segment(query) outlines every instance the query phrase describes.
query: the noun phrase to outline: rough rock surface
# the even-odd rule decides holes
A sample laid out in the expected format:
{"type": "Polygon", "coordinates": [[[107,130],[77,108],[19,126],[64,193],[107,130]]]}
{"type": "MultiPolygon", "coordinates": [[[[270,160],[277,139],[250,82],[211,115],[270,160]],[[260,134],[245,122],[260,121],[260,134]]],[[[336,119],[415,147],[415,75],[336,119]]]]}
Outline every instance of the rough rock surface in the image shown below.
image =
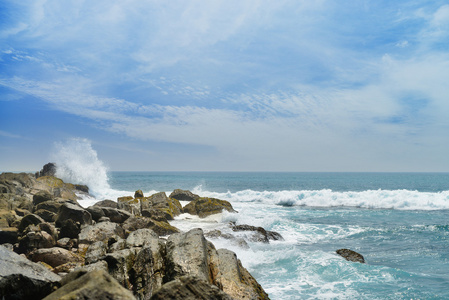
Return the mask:
{"type": "Polygon", "coordinates": [[[194,215],[198,215],[201,218],[203,218],[213,214],[221,213],[224,209],[230,212],[236,212],[228,201],[213,198],[202,197],[192,201],[183,208],[184,212],[194,215]]]}
{"type": "Polygon", "coordinates": [[[78,263],[84,263],[84,259],[79,255],[65,249],[57,247],[47,248],[38,249],[29,254],[29,258],[34,262],[43,262],[49,265],[54,268],[63,264],[71,262],[78,263]]]}
{"type": "Polygon", "coordinates": [[[122,286],[104,270],[94,270],[66,284],[45,298],[45,300],[62,300],[77,299],[90,300],[88,299],[97,300],[128,300],[135,299],[131,292],[122,286]]]}
{"type": "Polygon", "coordinates": [[[272,231],[268,231],[261,227],[259,227],[248,225],[239,225],[231,224],[231,229],[236,232],[248,231],[252,233],[252,235],[248,238],[252,241],[257,242],[261,242],[268,243],[270,239],[271,240],[283,240],[283,238],[279,233],[272,231]]]}
{"type": "Polygon", "coordinates": [[[200,196],[192,193],[191,191],[187,190],[175,189],[170,195],[169,197],[172,198],[176,199],[180,201],[193,201],[199,198],[200,198],[200,196]]]}
{"type": "Polygon", "coordinates": [[[346,249],[340,249],[335,252],[346,259],[346,260],[354,262],[365,263],[365,261],[364,257],[360,254],[352,250],[346,249]]]}
{"type": "Polygon", "coordinates": [[[64,203],[60,208],[59,212],[58,213],[56,221],[56,226],[60,226],[64,220],[70,219],[81,224],[82,225],[88,225],[92,224],[92,217],[90,213],[88,211],[81,207],[70,203],[64,203]]]}
{"type": "Polygon", "coordinates": [[[9,250],[0,245],[0,299],[10,300],[11,299],[41,299],[53,291],[54,287],[56,287],[61,278],[57,275],[51,272],[41,264],[34,263],[23,257],[9,250]]]}
{"type": "MultiPolygon", "coordinates": [[[[210,284],[207,282],[198,278],[191,276],[184,276],[163,285],[150,299],[153,300],[164,300],[168,299],[175,300],[194,300],[198,299],[211,300],[232,300],[233,298],[225,293],[215,286],[210,284]]],[[[243,298],[235,298],[238,299],[245,299],[243,298]]]]}
{"type": "Polygon", "coordinates": [[[82,229],[79,235],[79,244],[91,244],[97,241],[108,241],[110,237],[117,236],[124,239],[125,233],[122,227],[116,223],[110,222],[102,222],[94,225],[88,226],[82,229]]]}

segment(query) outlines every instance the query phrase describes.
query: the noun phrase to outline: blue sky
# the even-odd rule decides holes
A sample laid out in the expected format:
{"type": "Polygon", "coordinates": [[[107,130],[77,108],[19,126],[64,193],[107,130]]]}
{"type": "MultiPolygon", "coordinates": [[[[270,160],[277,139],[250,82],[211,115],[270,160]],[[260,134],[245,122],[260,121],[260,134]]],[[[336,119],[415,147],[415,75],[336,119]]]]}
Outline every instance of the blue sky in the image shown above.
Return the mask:
{"type": "Polygon", "coordinates": [[[110,170],[177,171],[449,171],[449,4],[445,1],[325,1],[255,1],[144,1],[138,0],[116,1],[2,0],[0,4],[0,171],[34,171],[50,160],[57,147],[74,139],[90,145],[110,170]]]}

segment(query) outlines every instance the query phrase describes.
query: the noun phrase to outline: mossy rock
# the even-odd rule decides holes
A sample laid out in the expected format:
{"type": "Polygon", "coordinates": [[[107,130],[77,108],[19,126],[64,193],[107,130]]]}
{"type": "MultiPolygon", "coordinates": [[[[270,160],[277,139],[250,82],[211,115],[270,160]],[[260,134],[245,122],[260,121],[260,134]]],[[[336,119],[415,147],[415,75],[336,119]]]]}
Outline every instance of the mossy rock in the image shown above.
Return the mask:
{"type": "Polygon", "coordinates": [[[131,201],[135,199],[131,196],[125,196],[123,197],[118,197],[117,200],[118,203],[129,203],[127,202],[131,201]]]}
{"type": "Polygon", "coordinates": [[[64,187],[64,183],[63,180],[53,176],[43,176],[38,178],[37,177],[37,181],[47,185],[48,186],[52,188],[60,188],[64,187]]]}
{"type": "Polygon", "coordinates": [[[151,220],[151,222],[154,224],[148,227],[160,236],[164,236],[180,232],[181,231],[177,228],[169,224],[168,222],[162,221],[151,220]]]}
{"type": "Polygon", "coordinates": [[[193,201],[192,201],[183,208],[184,212],[194,215],[198,215],[201,218],[207,217],[207,216],[220,213],[224,210],[231,212],[236,212],[228,201],[224,200],[220,200],[215,198],[202,197],[198,199],[193,201]]]}

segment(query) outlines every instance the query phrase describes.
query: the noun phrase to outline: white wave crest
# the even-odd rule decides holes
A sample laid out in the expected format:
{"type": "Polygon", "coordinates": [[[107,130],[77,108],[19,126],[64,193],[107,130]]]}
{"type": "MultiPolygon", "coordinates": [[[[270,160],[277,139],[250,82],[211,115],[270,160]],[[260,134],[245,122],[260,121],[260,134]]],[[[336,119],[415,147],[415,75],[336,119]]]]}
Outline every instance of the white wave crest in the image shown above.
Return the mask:
{"type": "Polygon", "coordinates": [[[326,189],[321,190],[283,191],[261,191],[245,190],[236,192],[218,193],[198,190],[201,188],[196,188],[196,192],[200,192],[201,194],[234,202],[257,202],[267,204],[274,204],[284,206],[334,207],[355,207],[375,209],[421,210],[438,210],[449,209],[449,191],[435,192],[423,192],[407,190],[371,190],[356,192],[351,191],[339,192],[326,189]]]}
{"type": "Polygon", "coordinates": [[[96,196],[104,194],[111,190],[108,181],[107,169],[103,162],[98,159],[97,152],[93,149],[89,140],[82,138],[73,138],[65,141],[55,143],[53,152],[51,156],[57,167],[56,176],[67,182],[78,184],[83,184],[88,186],[91,194],[96,196]]]}

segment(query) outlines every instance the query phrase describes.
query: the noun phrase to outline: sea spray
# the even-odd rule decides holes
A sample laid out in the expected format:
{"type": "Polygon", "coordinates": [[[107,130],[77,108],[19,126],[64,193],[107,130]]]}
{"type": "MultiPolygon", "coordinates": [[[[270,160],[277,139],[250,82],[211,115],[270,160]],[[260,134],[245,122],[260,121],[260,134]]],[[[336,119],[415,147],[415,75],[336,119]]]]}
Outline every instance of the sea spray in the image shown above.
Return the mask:
{"type": "Polygon", "coordinates": [[[93,149],[90,141],[83,138],[73,138],[60,142],[56,142],[54,145],[54,150],[51,156],[57,167],[56,176],[67,182],[78,184],[83,184],[88,186],[92,195],[97,196],[107,194],[111,189],[108,182],[108,175],[106,167],[102,161],[98,159],[97,152],[93,149]]]}

